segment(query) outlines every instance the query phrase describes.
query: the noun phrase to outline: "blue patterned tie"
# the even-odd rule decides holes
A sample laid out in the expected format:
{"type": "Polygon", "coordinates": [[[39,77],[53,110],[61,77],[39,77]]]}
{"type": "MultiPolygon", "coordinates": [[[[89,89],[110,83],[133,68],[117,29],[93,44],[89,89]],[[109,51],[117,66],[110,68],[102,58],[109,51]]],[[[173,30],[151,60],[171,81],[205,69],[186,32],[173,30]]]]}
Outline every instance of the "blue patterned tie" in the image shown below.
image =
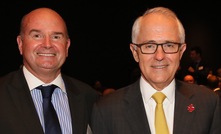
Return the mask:
{"type": "Polygon", "coordinates": [[[42,93],[43,101],[43,110],[44,116],[45,130],[45,134],[62,134],[58,118],[55,110],[52,103],[51,102],[51,98],[55,88],[58,86],[54,85],[50,85],[48,86],[40,86],[36,89],[40,89],[42,93]]]}

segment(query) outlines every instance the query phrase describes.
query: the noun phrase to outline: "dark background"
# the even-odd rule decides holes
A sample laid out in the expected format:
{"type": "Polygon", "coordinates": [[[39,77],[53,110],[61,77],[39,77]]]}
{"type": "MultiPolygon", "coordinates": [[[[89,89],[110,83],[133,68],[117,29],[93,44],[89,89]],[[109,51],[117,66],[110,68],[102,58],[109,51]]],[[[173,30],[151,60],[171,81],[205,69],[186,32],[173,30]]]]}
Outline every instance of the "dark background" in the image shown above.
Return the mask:
{"type": "Polygon", "coordinates": [[[134,20],[148,8],[156,6],[165,6],[174,10],[184,25],[186,32],[186,42],[188,47],[182,60],[181,66],[185,66],[189,59],[188,54],[190,46],[199,45],[203,51],[203,58],[208,61],[210,65],[214,70],[221,66],[220,58],[221,42],[221,9],[220,11],[221,6],[220,2],[207,1],[203,2],[174,1],[168,0],[127,0],[126,2],[119,0],[115,0],[109,1],[105,0],[100,2],[92,0],[91,1],[81,0],[70,1],[58,0],[35,0],[37,1],[28,0],[26,1],[7,1],[1,2],[1,43],[0,48],[1,52],[0,59],[1,64],[0,75],[3,75],[13,70],[17,70],[22,63],[22,58],[19,54],[16,41],[16,37],[19,31],[20,20],[22,16],[35,8],[44,6],[52,8],[60,13],[66,21],[68,27],[72,45],[69,51],[69,56],[63,68],[64,73],[81,80],[91,85],[97,80],[100,80],[103,85],[110,87],[118,88],[131,83],[131,78],[132,72],[137,66],[133,58],[129,48],[129,44],[131,40],[131,30],[134,20]]]}

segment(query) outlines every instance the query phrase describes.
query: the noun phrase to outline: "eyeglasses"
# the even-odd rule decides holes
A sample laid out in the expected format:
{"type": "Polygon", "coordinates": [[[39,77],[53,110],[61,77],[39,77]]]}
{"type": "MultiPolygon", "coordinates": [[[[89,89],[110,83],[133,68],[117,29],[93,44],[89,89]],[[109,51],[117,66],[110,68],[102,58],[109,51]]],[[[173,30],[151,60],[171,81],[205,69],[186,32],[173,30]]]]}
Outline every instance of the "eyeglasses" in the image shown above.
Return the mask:
{"type": "Polygon", "coordinates": [[[147,43],[138,44],[132,43],[133,44],[140,48],[142,53],[145,54],[154,54],[156,52],[159,45],[161,46],[164,52],[164,53],[169,54],[177,53],[179,49],[179,48],[182,44],[183,43],[171,42],[159,43],[161,44],[151,42],[147,42],[147,43]]]}

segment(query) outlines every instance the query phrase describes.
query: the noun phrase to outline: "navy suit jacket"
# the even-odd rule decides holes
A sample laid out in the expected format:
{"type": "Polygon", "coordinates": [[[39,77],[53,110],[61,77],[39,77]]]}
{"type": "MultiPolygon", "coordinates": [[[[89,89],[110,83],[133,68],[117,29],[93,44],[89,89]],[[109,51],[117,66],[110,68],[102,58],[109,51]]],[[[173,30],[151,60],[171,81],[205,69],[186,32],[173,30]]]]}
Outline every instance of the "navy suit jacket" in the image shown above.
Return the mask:
{"type": "MultiPolygon", "coordinates": [[[[0,113],[0,133],[3,134],[44,134],[43,130],[34,105],[28,86],[23,73],[22,69],[11,73],[1,78],[0,79],[0,108],[1,106],[0,113]]],[[[65,85],[67,92],[71,114],[72,122],[72,128],[74,134],[86,134],[87,127],[90,120],[91,112],[93,103],[96,101],[98,93],[88,85],[84,83],[73,78],[69,77],[65,75],[62,75],[65,85]]]]}
{"type": "MultiPolygon", "coordinates": [[[[134,83],[128,86],[118,90],[112,94],[111,94],[100,99],[94,106],[92,114],[92,128],[93,134],[151,134],[141,94],[138,80],[134,83]]],[[[174,124],[173,130],[173,134],[221,134],[221,112],[219,102],[219,97],[209,89],[193,84],[188,84],[180,81],[176,81],[175,98],[174,124]],[[195,108],[195,111],[190,112],[187,107],[191,105],[192,103],[195,108]]]]}

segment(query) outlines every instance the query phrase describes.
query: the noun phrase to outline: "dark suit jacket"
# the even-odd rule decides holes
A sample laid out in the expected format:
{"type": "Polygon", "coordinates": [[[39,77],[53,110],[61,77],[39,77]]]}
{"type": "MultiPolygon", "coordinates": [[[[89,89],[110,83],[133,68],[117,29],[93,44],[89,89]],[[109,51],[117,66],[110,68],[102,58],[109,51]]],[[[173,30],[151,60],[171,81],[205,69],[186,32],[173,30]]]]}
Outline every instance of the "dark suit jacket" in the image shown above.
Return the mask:
{"type": "Polygon", "coordinates": [[[189,63],[191,64],[187,67],[191,66],[190,67],[194,68],[195,72],[194,70],[194,73],[192,73],[188,71],[188,75],[189,74],[193,76],[195,80],[198,85],[206,85],[207,83],[207,77],[209,73],[210,69],[211,70],[208,63],[206,61],[202,60],[198,63],[198,66],[196,67],[197,64],[195,62],[189,63]]]}
{"type": "MultiPolygon", "coordinates": [[[[26,82],[22,69],[11,73],[7,75],[0,79],[0,134],[43,134],[43,130],[41,125],[31,96],[30,91],[26,82]]],[[[74,134],[86,134],[87,126],[90,121],[91,111],[93,104],[97,98],[97,92],[88,85],[73,78],[69,77],[65,75],[62,75],[66,87],[72,119],[72,128],[74,134]]]]}
{"type": "MultiPolygon", "coordinates": [[[[118,90],[114,93],[100,99],[94,106],[92,114],[92,126],[93,134],[151,134],[147,118],[145,111],[143,102],[140,90],[139,81],[136,82],[128,86],[118,90]]],[[[175,101],[174,122],[173,134],[221,134],[221,114],[219,104],[219,97],[210,90],[200,86],[194,84],[190,84],[184,83],[180,81],[176,81],[175,101]],[[187,108],[191,103],[195,107],[195,111],[189,112],[192,110],[187,108]]]]}

